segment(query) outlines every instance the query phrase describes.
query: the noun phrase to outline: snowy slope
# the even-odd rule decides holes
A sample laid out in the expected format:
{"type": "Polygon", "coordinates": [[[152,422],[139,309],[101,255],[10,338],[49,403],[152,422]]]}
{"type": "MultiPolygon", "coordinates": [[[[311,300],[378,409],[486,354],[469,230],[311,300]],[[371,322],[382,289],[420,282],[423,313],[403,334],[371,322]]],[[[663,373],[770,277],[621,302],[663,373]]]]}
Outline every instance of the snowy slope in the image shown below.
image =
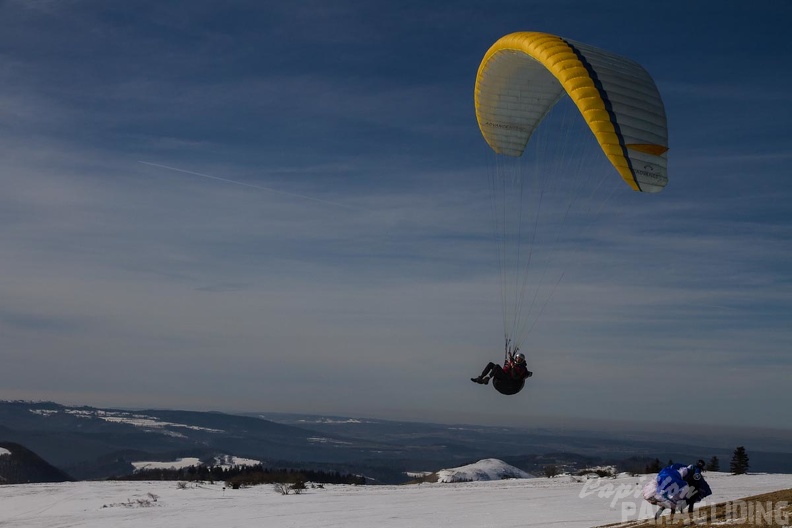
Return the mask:
{"type": "Polygon", "coordinates": [[[497,459],[485,459],[475,463],[459,467],[442,470],[437,472],[437,482],[445,483],[456,482],[498,480],[514,478],[533,478],[533,475],[526,472],[497,459]]]}
{"type": "MultiPolygon", "coordinates": [[[[300,495],[280,495],[269,486],[224,490],[221,484],[196,486],[180,490],[176,482],[87,482],[0,486],[0,526],[27,528],[185,528],[205,527],[244,528],[259,526],[270,528],[437,528],[528,527],[554,524],[568,528],[585,528],[635,519],[643,502],[630,492],[640,490],[641,478],[623,475],[617,478],[580,480],[572,477],[518,479],[481,482],[426,484],[403,486],[326,486],[322,489],[310,488],[300,495]]],[[[792,475],[751,475],[735,476],[709,472],[706,476],[715,493],[712,502],[720,502],[780,489],[792,487],[792,475]]],[[[647,510],[641,515],[645,518],[655,510],[647,510]]]]}

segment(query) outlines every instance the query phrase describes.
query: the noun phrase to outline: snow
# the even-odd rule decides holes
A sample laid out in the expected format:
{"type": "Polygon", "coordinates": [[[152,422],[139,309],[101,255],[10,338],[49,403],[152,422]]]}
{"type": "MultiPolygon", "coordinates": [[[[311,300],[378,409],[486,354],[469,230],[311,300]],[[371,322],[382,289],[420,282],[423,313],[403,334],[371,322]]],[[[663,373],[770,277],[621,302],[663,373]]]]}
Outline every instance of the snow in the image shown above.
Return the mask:
{"type": "Polygon", "coordinates": [[[10,455],[11,453],[10,451],[4,448],[0,447],[0,456],[6,455],[10,455]]]}
{"type": "Polygon", "coordinates": [[[363,420],[350,418],[344,419],[320,418],[311,420],[303,419],[297,420],[297,423],[305,423],[312,424],[310,423],[321,424],[328,424],[332,425],[337,424],[353,424],[374,423],[372,422],[368,422],[363,420]]]}
{"type": "Polygon", "coordinates": [[[229,455],[216,456],[213,466],[218,466],[228,468],[236,466],[252,466],[257,465],[263,463],[259,460],[251,459],[229,455]]]}
{"type": "Polygon", "coordinates": [[[177,469],[186,468],[192,466],[197,466],[201,464],[200,459],[192,457],[181,458],[171,462],[151,461],[131,462],[136,471],[155,469],[177,469]]]}
{"type": "Polygon", "coordinates": [[[306,441],[313,443],[327,444],[346,445],[351,445],[351,442],[336,440],[324,437],[308,437],[306,441]]]}
{"type": "MultiPolygon", "coordinates": [[[[154,461],[140,461],[131,463],[137,472],[146,469],[177,469],[186,468],[192,466],[197,466],[201,464],[200,458],[188,457],[186,458],[180,458],[172,462],[154,461]]],[[[214,462],[211,466],[229,467],[238,466],[253,466],[261,463],[261,461],[228,455],[221,455],[214,458],[214,462]]]]}
{"type": "MultiPolygon", "coordinates": [[[[122,411],[108,411],[96,409],[87,410],[85,409],[74,409],[66,408],[62,412],[81,418],[96,418],[115,423],[123,423],[141,428],[149,432],[155,432],[169,436],[184,437],[184,435],[174,431],[170,431],[166,428],[182,428],[217,433],[224,432],[221,430],[189,425],[171,422],[167,422],[154,417],[142,414],[122,411]]],[[[32,413],[48,417],[57,414],[62,411],[55,410],[28,409],[32,413]]]]}
{"type": "Polygon", "coordinates": [[[55,410],[41,409],[29,409],[29,412],[40,415],[45,416],[51,416],[58,413],[60,411],[55,410]]]}
{"type": "Polygon", "coordinates": [[[445,483],[456,482],[500,480],[510,478],[533,478],[534,476],[528,473],[497,459],[485,459],[478,462],[464,466],[438,471],[438,482],[445,483]]]}
{"type": "MultiPolygon", "coordinates": [[[[266,485],[234,490],[219,484],[190,485],[181,490],[176,482],[126,482],[114,481],[13,485],[0,486],[0,526],[18,526],[28,528],[107,528],[193,528],[197,526],[222,526],[226,528],[261,526],[304,528],[404,528],[477,528],[495,526],[501,528],[561,525],[567,528],[585,528],[634,519],[645,502],[636,497],[647,478],[622,475],[615,478],[583,479],[566,475],[560,477],[388,486],[326,485],[322,488],[310,488],[300,495],[282,495],[266,485]]],[[[757,474],[736,476],[709,472],[705,475],[715,492],[709,504],[787,488],[792,485],[792,475],[757,474]]],[[[649,517],[655,510],[646,508],[641,517],[649,517]]]]}

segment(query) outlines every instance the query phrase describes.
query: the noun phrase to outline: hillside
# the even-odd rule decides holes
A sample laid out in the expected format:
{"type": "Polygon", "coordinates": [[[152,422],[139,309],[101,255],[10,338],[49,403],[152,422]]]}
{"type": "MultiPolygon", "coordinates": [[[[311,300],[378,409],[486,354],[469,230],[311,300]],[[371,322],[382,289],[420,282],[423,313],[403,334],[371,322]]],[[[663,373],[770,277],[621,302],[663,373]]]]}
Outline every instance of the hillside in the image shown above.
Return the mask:
{"type": "Polygon", "coordinates": [[[51,465],[34,453],[21,445],[9,442],[0,442],[0,484],[12,484],[58,482],[73,481],[71,477],[64,472],[51,465]]]}
{"type": "Polygon", "coordinates": [[[441,470],[426,478],[427,481],[445,483],[515,479],[520,478],[524,479],[529,478],[534,478],[534,476],[526,472],[497,459],[485,459],[474,463],[459,467],[441,470]]]}
{"type": "Polygon", "coordinates": [[[276,464],[288,461],[291,465],[309,462],[342,464],[359,459],[361,452],[393,452],[392,446],[370,442],[351,442],[341,437],[252,417],[206,412],[159,410],[132,411],[65,406],[49,402],[18,402],[0,402],[0,421],[4,426],[0,434],[0,440],[26,445],[56,466],[80,479],[102,478],[132,473],[136,461],[164,461],[187,457],[211,460],[218,455],[239,456],[276,464]]]}

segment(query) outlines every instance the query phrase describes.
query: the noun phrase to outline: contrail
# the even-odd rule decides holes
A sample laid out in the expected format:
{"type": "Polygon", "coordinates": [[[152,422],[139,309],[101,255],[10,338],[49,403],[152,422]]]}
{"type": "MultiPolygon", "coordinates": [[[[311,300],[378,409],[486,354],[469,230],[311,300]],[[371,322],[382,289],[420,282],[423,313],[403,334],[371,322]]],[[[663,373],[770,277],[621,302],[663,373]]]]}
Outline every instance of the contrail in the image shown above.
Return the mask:
{"type": "Polygon", "coordinates": [[[349,209],[353,209],[352,206],[299,194],[282,191],[269,187],[252,184],[192,171],[155,163],[143,161],[138,161],[138,163],[179,172],[198,176],[210,179],[252,188],[308,200],[338,207],[349,209]]]}

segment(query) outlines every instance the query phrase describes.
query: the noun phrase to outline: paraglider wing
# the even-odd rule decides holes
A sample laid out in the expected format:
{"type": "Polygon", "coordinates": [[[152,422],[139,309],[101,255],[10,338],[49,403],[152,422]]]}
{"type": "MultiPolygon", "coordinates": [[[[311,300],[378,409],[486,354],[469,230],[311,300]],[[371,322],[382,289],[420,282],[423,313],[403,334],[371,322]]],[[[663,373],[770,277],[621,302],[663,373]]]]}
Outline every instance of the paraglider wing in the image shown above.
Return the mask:
{"type": "Polygon", "coordinates": [[[646,71],[636,62],[593,47],[542,32],[519,32],[504,36],[489,49],[481,63],[476,80],[475,99],[477,120],[485,140],[497,154],[520,157],[533,132],[557,101],[566,93],[573,100],[606,156],[624,180],[634,191],[659,192],[667,185],[667,128],[664,107],[655,83],[646,71]]]}

